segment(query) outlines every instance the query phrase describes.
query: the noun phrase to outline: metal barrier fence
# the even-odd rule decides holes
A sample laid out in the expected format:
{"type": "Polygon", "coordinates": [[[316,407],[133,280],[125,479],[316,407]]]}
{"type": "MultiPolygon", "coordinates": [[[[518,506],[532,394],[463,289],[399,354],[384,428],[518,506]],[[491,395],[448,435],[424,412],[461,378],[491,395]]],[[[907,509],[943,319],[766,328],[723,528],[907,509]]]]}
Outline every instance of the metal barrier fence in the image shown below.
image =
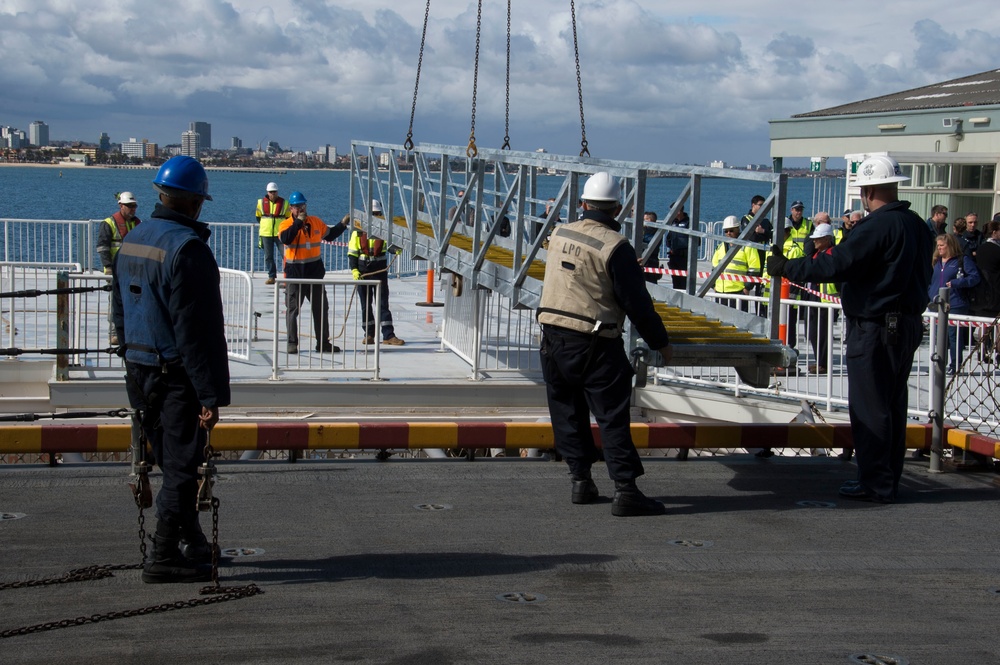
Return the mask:
{"type": "Polygon", "coordinates": [[[0,267],[0,292],[7,293],[24,292],[20,296],[0,299],[0,316],[3,326],[2,332],[6,347],[30,351],[19,355],[26,358],[42,358],[42,354],[30,353],[31,350],[57,348],[57,328],[53,324],[58,305],[58,296],[51,294],[32,296],[31,291],[50,291],[58,287],[57,272],[80,271],[80,265],[70,263],[1,262],[0,267]]]}
{"type": "MultiPolygon", "coordinates": [[[[461,287],[445,290],[442,345],[471,364],[473,378],[479,380],[486,373],[514,373],[540,376],[541,370],[538,352],[541,332],[532,309],[515,308],[510,298],[496,292],[483,289],[466,289],[461,287]]],[[[461,285],[461,278],[454,276],[461,285]]]]}
{"type": "MultiPolygon", "coordinates": [[[[828,412],[847,409],[848,403],[848,378],[845,363],[844,316],[838,304],[783,299],[783,307],[796,309],[797,319],[794,328],[789,328],[789,344],[794,336],[799,359],[794,371],[776,375],[767,389],[757,389],[742,383],[731,367],[670,367],[658,369],[654,375],[654,382],[691,385],[731,391],[735,395],[754,395],[798,401],[805,400],[828,412]],[[826,357],[817,359],[809,339],[809,316],[827,316],[826,357]]],[[[947,424],[996,436],[1000,435],[1000,406],[996,398],[1000,358],[994,345],[998,320],[964,315],[950,315],[948,324],[969,332],[971,339],[964,347],[960,367],[945,385],[947,424]]],[[[931,400],[937,338],[937,313],[929,310],[924,316],[926,335],[915,355],[909,383],[908,413],[915,420],[925,422],[934,408],[931,400]]],[[[747,302],[751,309],[766,302],[762,297],[712,294],[706,297],[747,302]]]]}
{"type": "Polygon", "coordinates": [[[381,343],[379,310],[383,295],[379,280],[355,280],[340,278],[329,278],[318,280],[288,279],[278,276],[273,293],[273,328],[276,332],[272,344],[272,380],[278,380],[280,376],[295,373],[322,374],[326,375],[345,373],[368,375],[374,380],[379,380],[380,347],[381,343]],[[298,341],[295,353],[289,353],[286,313],[287,297],[285,291],[290,284],[322,289],[329,304],[329,318],[326,322],[330,335],[330,343],[341,348],[338,353],[320,352],[320,346],[325,341],[317,338],[311,312],[311,300],[303,300],[297,320],[298,341]],[[362,285],[375,289],[373,308],[376,323],[373,343],[364,345],[365,335],[362,310],[363,305],[359,289],[362,285]]]}

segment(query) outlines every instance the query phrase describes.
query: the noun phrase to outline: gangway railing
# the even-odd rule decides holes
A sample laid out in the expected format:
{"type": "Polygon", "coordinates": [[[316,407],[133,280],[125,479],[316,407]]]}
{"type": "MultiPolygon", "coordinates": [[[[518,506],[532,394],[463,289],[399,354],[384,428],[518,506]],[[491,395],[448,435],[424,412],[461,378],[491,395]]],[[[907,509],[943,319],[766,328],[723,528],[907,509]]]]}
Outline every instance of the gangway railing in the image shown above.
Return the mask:
{"type": "MultiPolygon", "coordinates": [[[[733,336],[718,340],[715,354],[704,344],[684,344],[675,349],[674,363],[701,363],[722,357],[739,368],[744,380],[760,385],[772,365],[789,363],[794,356],[777,341],[778,319],[745,316],[701,298],[724,267],[715,268],[703,282],[697,277],[698,239],[715,241],[715,230],[669,228],[667,222],[681,206],[689,205],[692,219],[698,220],[701,203],[701,182],[705,178],[748,180],[767,185],[771,192],[756,216],[760,218],[785,208],[787,175],[689,166],[568,157],[548,154],[482,149],[474,159],[466,156],[463,146],[420,145],[410,152],[398,145],[356,141],[352,144],[350,208],[369,232],[459,276],[464,290],[488,289],[510,299],[512,309],[535,309],[539,305],[548,238],[565,206],[569,223],[577,219],[576,203],[586,177],[604,170],[620,180],[623,187],[622,232],[644,258],[653,252],[668,231],[688,235],[690,267],[687,294],[663,288],[653,296],[695,316],[702,316],[705,327],[737,328],[749,332],[753,342],[733,336]],[[643,225],[633,211],[645,211],[647,179],[654,173],[688,178],[687,184],[663,220],[653,224],[657,231],[648,245],[643,243],[643,225]],[[372,198],[381,201],[385,217],[375,217],[369,208],[372,198]],[[543,193],[540,176],[558,174],[543,193]],[[400,170],[400,162],[413,166],[411,171],[400,170]]],[[[481,350],[480,309],[469,307],[473,344],[462,352],[475,368],[481,350]]],[[[742,245],[765,249],[742,236],[730,250],[730,256],[742,245]]],[[[629,348],[637,344],[637,332],[629,331],[629,348]]],[[[743,233],[748,237],[753,228],[752,222],[743,233]]],[[[783,228],[776,229],[779,243],[783,228]]]]}
{"type": "Polygon", "coordinates": [[[271,349],[271,380],[277,380],[299,376],[324,376],[350,374],[376,380],[380,380],[381,328],[380,316],[382,292],[380,280],[356,280],[340,277],[329,277],[322,279],[289,279],[279,276],[273,287],[273,317],[272,328],[275,332],[271,349]],[[295,352],[290,352],[286,319],[286,290],[289,285],[297,285],[302,289],[311,289],[310,299],[303,299],[296,321],[298,334],[295,352]],[[312,297],[319,298],[321,292],[326,294],[329,310],[325,324],[330,340],[317,339],[312,316],[312,297]],[[375,288],[372,307],[375,324],[375,334],[372,340],[366,340],[360,291],[361,287],[375,288]],[[325,341],[341,350],[334,352],[321,350],[325,341]]]}

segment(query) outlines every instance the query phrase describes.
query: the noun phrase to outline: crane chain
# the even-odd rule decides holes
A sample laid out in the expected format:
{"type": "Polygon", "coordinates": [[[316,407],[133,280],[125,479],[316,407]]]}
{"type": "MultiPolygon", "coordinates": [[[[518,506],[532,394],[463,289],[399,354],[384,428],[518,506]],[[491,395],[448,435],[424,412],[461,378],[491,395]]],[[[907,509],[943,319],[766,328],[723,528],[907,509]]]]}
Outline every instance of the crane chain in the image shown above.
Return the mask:
{"type": "Polygon", "coordinates": [[[510,103],[510,66],[511,44],[511,0],[507,0],[507,23],[506,46],[506,75],[505,98],[505,135],[501,150],[511,150],[509,131],[510,103]]]}
{"type": "Polygon", "coordinates": [[[481,37],[482,4],[482,0],[478,0],[477,15],[476,41],[474,67],[474,74],[471,119],[471,125],[469,143],[466,152],[468,158],[475,158],[478,154],[478,149],[475,140],[475,129],[478,77],[481,37]]]}
{"type": "Polygon", "coordinates": [[[412,138],[413,130],[413,126],[417,101],[420,76],[425,45],[428,22],[430,7],[430,0],[427,0],[419,53],[411,112],[409,127],[406,138],[404,142],[404,148],[408,151],[413,149],[414,145],[412,138]]]}
{"type": "Polygon", "coordinates": [[[578,42],[577,26],[575,8],[575,0],[571,0],[571,15],[573,35],[576,72],[581,126],[581,146],[580,157],[590,157],[590,154],[586,137],[581,73],[578,42]]]}

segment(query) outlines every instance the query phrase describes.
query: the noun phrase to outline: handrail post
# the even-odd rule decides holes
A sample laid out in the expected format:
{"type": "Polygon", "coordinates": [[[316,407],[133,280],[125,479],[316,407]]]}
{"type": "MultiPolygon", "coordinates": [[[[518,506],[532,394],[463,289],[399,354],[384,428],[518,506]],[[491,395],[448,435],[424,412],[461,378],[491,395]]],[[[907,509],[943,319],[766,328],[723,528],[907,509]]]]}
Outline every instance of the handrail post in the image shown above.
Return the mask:
{"type": "MultiPolygon", "coordinates": [[[[61,270],[56,273],[57,290],[63,291],[56,297],[57,309],[56,342],[57,349],[69,349],[69,296],[65,291],[69,285],[68,271],[61,270]]],[[[56,358],[56,370],[55,377],[57,381],[68,381],[68,362],[69,356],[65,353],[57,353],[56,358]]]]}
{"type": "Polygon", "coordinates": [[[932,434],[930,462],[929,470],[933,473],[940,473],[942,469],[942,458],[944,438],[945,383],[946,379],[945,365],[948,351],[947,331],[949,323],[949,316],[950,288],[946,287],[939,289],[938,295],[933,302],[938,312],[936,348],[931,358],[933,370],[933,376],[931,398],[932,409],[929,415],[933,425],[932,434]]]}

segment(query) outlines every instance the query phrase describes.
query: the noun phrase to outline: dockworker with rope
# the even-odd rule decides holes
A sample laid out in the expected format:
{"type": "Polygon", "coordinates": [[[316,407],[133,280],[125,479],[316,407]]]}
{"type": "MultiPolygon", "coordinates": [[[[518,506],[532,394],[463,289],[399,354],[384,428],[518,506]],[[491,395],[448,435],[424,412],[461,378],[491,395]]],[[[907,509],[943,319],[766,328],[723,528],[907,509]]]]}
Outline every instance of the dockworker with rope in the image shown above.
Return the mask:
{"type": "MultiPolygon", "coordinates": [[[[381,290],[381,299],[379,307],[379,322],[381,327],[382,341],[383,345],[402,346],[406,342],[395,335],[392,317],[389,307],[388,268],[387,254],[390,249],[384,240],[369,236],[360,224],[356,224],[348,245],[348,261],[354,280],[379,280],[381,290]]],[[[357,289],[361,304],[362,318],[365,336],[363,341],[365,345],[375,344],[376,324],[374,313],[374,302],[376,298],[376,286],[360,285],[357,289]]],[[[373,216],[381,218],[383,214],[381,203],[373,199],[370,204],[373,216]]]]}
{"type": "Polygon", "coordinates": [[[230,379],[218,266],[208,243],[210,232],[207,224],[197,221],[204,202],[210,199],[206,172],[199,162],[187,156],[175,156],[162,165],[153,182],[160,199],[149,219],[128,234],[116,256],[113,293],[115,322],[121,336],[126,368],[126,386],[131,405],[138,410],[143,433],[162,472],[162,486],[156,497],[157,523],[151,552],[145,561],[142,579],[148,583],[194,582],[211,580],[213,552],[198,522],[198,468],[203,462],[208,431],[219,421],[219,407],[230,405],[230,379]]]}

